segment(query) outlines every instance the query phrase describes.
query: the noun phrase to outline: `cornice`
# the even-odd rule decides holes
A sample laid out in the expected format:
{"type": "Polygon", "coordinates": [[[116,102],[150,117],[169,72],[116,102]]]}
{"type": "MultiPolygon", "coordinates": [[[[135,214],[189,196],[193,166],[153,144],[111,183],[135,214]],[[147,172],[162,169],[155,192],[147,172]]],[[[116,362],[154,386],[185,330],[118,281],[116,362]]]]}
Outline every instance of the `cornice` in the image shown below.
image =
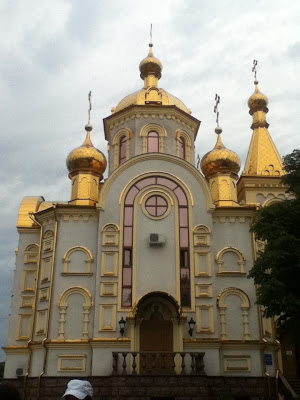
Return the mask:
{"type": "Polygon", "coordinates": [[[281,183],[282,176],[266,176],[250,175],[242,174],[239,179],[237,183],[237,186],[241,186],[241,185],[245,186],[252,185],[264,187],[280,187],[284,188],[288,186],[281,183]]]}
{"type": "Polygon", "coordinates": [[[189,338],[184,338],[183,341],[184,350],[195,349],[220,349],[220,348],[222,344],[218,339],[213,339],[189,338]]]}
{"type": "Polygon", "coordinates": [[[29,354],[30,351],[28,347],[26,346],[5,346],[7,347],[2,347],[3,351],[7,354],[29,354]]]}
{"type": "Polygon", "coordinates": [[[39,226],[36,226],[32,227],[17,227],[17,229],[18,233],[23,234],[34,234],[32,233],[40,234],[40,228],[39,226]]]}
{"type": "Polygon", "coordinates": [[[169,120],[175,120],[179,123],[184,127],[191,130],[194,134],[194,140],[196,139],[197,133],[201,123],[202,122],[181,110],[174,105],[154,106],[156,105],[131,105],[125,109],[120,111],[105,118],[103,120],[105,135],[105,139],[109,141],[109,136],[110,130],[115,127],[122,126],[127,122],[131,120],[142,118],[150,120],[157,117],[162,120],[165,118],[169,120]]]}
{"type": "Polygon", "coordinates": [[[77,340],[71,341],[73,340],[67,341],[69,340],[63,341],[56,340],[52,340],[50,341],[45,343],[45,346],[50,349],[90,349],[90,342],[87,340],[77,340]]]}
{"type": "Polygon", "coordinates": [[[219,222],[224,223],[225,223],[228,218],[229,223],[234,223],[238,220],[241,223],[245,223],[247,219],[251,221],[253,220],[256,214],[257,209],[257,205],[252,205],[250,206],[228,207],[224,207],[216,208],[212,213],[213,222],[217,222],[219,219],[219,222]]]}
{"type": "Polygon", "coordinates": [[[128,338],[94,338],[90,343],[92,348],[126,348],[130,350],[131,344],[131,340],[128,338]]]}
{"type": "Polygon", "coordinates": [[[43,226],[48,224],[55,221],[53,220],[59,221],[61,217],[64,222],[68,222],[72,216],[74,222],[78,222],[80,216],[84,222],[88,222],[90,217],[92,217],[93,221],[96,222],[98,221],[98,212],[96,206],[87,206],[68,204],[61,203],[57,203],[51,208],[46,209],[39,212],[35,213],[35,216],[38,222],[40,222],[43,226]]]}

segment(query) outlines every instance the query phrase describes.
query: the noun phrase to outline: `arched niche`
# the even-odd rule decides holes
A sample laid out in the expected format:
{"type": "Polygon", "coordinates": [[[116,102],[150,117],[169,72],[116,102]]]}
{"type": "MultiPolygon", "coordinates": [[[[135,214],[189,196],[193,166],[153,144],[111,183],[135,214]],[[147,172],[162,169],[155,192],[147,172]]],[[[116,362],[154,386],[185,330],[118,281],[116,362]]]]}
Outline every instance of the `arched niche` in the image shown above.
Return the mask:
{"type": "Polygon", "coordinates": [[[62,340],[69,339],[77,339],[88,340],[89,309],[93,306],[92,296],[90,292],[86,289],[82,287],[76,286],[67,289],[63,292],[58,301],[58,305],[60,312],[59,330],[59,334],[58,338],[62,340]],[[78,320],[78,316],[76,314],[73,322],[71,318],[75,316],[70,311],[70,304],[73,304],[77,309],[81,315],[82,318],[78,320]],[[81,332],[77,335],[75,332],[75,336],[79,336],[81,337],[73,337],[76,327],[80,327],[81,332]],[[70,302],[70,297],[77,297],[76,305],[74,301],[70,302]],[[66,321],[68,318],[72,321],[68,321],[68,332],[66,332],[66,321]],[[79,302],[82,306],[81,310],[79,306],[78,308],[79,302]],[[69,306],[69,312],[67,311],[69,306]]]}
{"type": "Polygon", "coordinates": [[[85,247],[81,246],[74,246],[65,253],[63,257],[63,267],[64,265],[63,274],[81,275],[92,274],[91,269],[91,263],[93,262],[93,258],[90,250],[85,247]],[[77,253],[77,258],[75,254],[75,253],[77,253]]]}
{"type": "Polygon", "coordinates": [[[243,326],[243,340],[250,340],[249,329],[249,321],[248,316],[250,305],[250,301],[248,297],[245,292],[240,289],[234,287],[230,287],[223,290],[219,295],[217,299],[217,305],[219,309],[220,313],[221,335],[221,340],[228,340],[227,329],[227,323],[228,315],[226,315],[227,306],[226,299],[230,296],[237,296],[240,300],[240,304],[241,314],[243,326]]]}
{"type": "Polygon", "coordinates": [[[245,275],[245,263],[246,261],[242,253],[237,249],[233,247],[225,247],[217,253],[216,258],[216,262],[218,266],[218,270],[217,275],[245,275]]]}
{"type": "Polygon", "coordinates": [[[53,250],[54,238],[54,233],[52,230],[48,230],[44,233],[43,238],[43,243],[42,250],[43,248],[43,253],[50,252],[53,250]]]}
{"type": "Polygon", "coordinates": [[[30,244],[25,248],[24,255],[24,263],[35,263],[35,265],[38,261],[39,248],[38,244],[30,244]]]}
{"type": "Polygon", "coordinates": [[[104,225],[101,230],[102,234],[102,245],[105,246],[118,246],[119,242],[119,233],[120,229],[117,225],[112,223],[107,223],[109,224],[104,225]]]}
{"type": "Polygon", "coordinates": [[[198,224],[200,225],[196,225],[193,229],[193,232],[194,246],[210,246],[210,230],[206,225],[198,224]]]}

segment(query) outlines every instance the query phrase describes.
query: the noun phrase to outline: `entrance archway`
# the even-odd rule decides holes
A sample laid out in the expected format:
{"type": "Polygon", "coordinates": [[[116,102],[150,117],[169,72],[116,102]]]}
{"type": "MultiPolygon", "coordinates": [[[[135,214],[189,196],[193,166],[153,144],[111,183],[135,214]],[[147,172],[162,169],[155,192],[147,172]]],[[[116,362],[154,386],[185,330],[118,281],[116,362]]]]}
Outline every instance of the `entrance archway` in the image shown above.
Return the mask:
{"type": "Polygon", "coordinates": [[[180,327],[182,318],[180,306],[174,298],[166,293],[162,292],[151,292],[141,298],[134,309],[136,330],[139,340],[140,366],[140,373],[158,373],[169,372],[174,369],[174,351],[181,351],[182,335],[180,327]]]}

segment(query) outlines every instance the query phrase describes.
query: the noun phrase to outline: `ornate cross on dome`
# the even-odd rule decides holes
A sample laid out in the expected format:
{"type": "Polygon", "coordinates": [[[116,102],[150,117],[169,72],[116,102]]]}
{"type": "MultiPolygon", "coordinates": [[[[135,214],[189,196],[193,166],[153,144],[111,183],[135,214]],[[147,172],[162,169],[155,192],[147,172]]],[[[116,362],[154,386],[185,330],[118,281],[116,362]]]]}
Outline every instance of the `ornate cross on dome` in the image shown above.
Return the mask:
{"type": "Polygon", "coordinates": [[[257,76],[256,78],[257,71],[256,67],[258,63],[258,61],[254,59],[253,62],[252,72],[254,72],[255,84],[257,81],[257,76]]]}
{"type": "Polygon", "coordinates": [[[89,91],[88,96],[89,105],[88,114],[88,126],[90,123],[90,113],[92,108],[91,99],[91,91],[89,91]]]}
{"type": "Polygon", "coordinates": [[[150,25],[150,41],[149,46],[152,47],[153,46],[152,41],[152,22],[150,25]]]}
{"type": "Polygon", "coordinates": [[[215,98],[216,103],[214,107],[214,112],[215,112],[217,116],[216,119],[217,125],[219,128],[219,115],[218,106],[220,102],[220,95],[219,97],[216,93],[215,98]]]}

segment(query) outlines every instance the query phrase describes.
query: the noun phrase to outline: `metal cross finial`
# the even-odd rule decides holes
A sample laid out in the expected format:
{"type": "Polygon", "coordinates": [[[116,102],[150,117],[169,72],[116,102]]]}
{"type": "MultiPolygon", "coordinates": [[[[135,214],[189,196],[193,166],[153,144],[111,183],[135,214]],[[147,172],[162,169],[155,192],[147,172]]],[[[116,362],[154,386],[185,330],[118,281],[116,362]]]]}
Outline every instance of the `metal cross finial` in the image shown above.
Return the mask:
{"type": "Polygon", "coordinates": [[[152,47],[153,46],[152,41],[152,22],[150,25],[150,41],[149,46],[152,47]]]}
{"type": "Polygon", "coordinates": [[[90,123],[90,113],[92,108],[91,99],[91,91],[89,91],[88,96],[89,105],[88,114],[88,126],[90,123]]]}
{"type": "Polygon", "coordinates": [[[256,81],[257,83],[257,78],[256,74],[257,76],[257,71],[256,67],[258,63],[258,61],[254,59],[253,62],[252,72],[254,72],[255,83],[256,81]]]}
{"type": "Polygon", "coordinates": [[[218,106],[220,102],[220,95],[219,97],[216,93],[215,98],[216,103],[214,107],[214,111],[217,115],[216,119],[217,125],[218,127],[219,125],[219,115],[218,106]]]}
{"type": "Polygon", "coordinates": [[[198,153],[197,156],[197,169],[200,170],[200,157],[198,153]]]}

